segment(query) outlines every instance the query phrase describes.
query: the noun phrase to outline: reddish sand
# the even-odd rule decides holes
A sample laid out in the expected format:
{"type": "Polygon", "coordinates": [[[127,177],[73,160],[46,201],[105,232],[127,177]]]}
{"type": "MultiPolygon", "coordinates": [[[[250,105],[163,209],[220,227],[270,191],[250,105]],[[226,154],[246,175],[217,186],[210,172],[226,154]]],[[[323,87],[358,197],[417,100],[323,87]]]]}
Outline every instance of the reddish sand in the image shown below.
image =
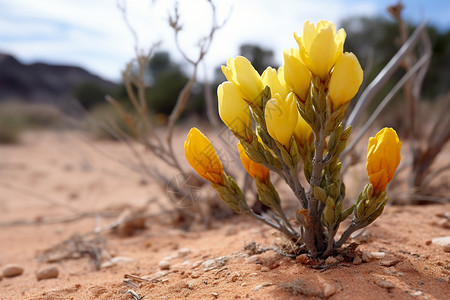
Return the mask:
{"type": "Polygon", "coordinates": [[[158,186],[122,165],[117,161],[132,156],[126,146],[114,142],[94,141],[80,134],[39,132],[26,135],[20,145],[0,146],[0,271],[6,264],[17,264],[25,268],[21,276],[0,279],[0,299],[133,299],[130,290],[145,299],[358,299],[450,299],[450,253],[446,253],[441,246],[431,243],[432,238],[450,235],[444,215],[450,212],[450,204],[440,205],[387,207],[385,212],[363,235],[358,251],[383,252],[385,257],[357,265],[350,262],[340,262],[327,269],[320,270],[312,268],[301,259],[290,259],[271,250],[251,256],[243,247],[254,241],[263,248],[271,247],[276,239],[271,228],[245,217],[239,216],[212,222],[211,228],[206,229],[199,223],[188,232],[164,221],[168,216],[158,212],[173,208],[164,192],[158,186]],[[158,214],[147,221],[147,229],[135,232],[132,237],[121,237],[115,232],[105,230],[100,234],[89,234],[100,228],[105,228],[117,220],[117,214],[125,210],[140,207],[150,202],[148,213],[158,214]],[[74,235],[78,235],[79,246],[91,246],[86,251],[92,253],[95,245],[104,252],[99,256],[104,266],[98,271],[88,255],[75,259],[57,259],[74,252],[63,252],[62,248],[43,257],[43,252],[69,239],[74,250],[74,235]],[[54,264],[59,270],[59,278],[36,281],[36,270],[54,264]],[[161,271],[158,265],[163,259],[169,262],[169,269],[161,271]],[[71,220],[85,213],[97,213],[71,220]],[[115,256],[116,265],[107,262],[115,256]],[[56,262],[44,262],[52,257],[56,262]]]}

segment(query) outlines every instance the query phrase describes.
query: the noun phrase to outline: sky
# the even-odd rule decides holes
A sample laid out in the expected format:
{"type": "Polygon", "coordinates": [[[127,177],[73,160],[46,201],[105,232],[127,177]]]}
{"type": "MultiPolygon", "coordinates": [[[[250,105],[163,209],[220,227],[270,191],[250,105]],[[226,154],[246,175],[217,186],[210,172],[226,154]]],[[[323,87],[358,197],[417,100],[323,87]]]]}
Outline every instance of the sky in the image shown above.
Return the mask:
{"type": "MultiPolygon", "coordinates": [[[[122,4],[126,3],[128,20],[138,35],[138,48],[145,52],[154,44],[160,42],[159,50],[168,50],[176,61],[183,63],[182,57],[176,50],[173,31],[168,24],[169,13],[173,12],[174,0],[15,0],[0,0],[0,53],[12,54],[24,63],[43,62],[58,64],[78,65],[106,79],[120,81],[120,72],[128,61],[134,56],[135,42],[117,6],[117,1],[122,4]]],[[[209,52],[205,59],[205,67],[201,67],[201,77],[211,77],[215,67],[226,62],[228,58],[238,55],[240,45],[244,43],[252,43],[274,50],[276,62],[280,64],[282,60],[282,50],[297,46],[292,32],[301,32],[302,24],[307,20],[314,22],[324,19],[339,24],[340,20],[353,16],[371,16],[380,15],[389,18],[385,8],[397,0],[248,0],[215,0],[218,23],[228,20],[216,34],[209,52]]],[[[197,42],[210,31],[212,16],[210,6],[206,0],[179,0],[178,5],[183,28],[180,34],[180,45],[192,59],[198,54],[197,42]]],[[[403,0],[405,20],[418,24],[426,20],[444,31],[450,29],[450,0],[403,0]]]]}

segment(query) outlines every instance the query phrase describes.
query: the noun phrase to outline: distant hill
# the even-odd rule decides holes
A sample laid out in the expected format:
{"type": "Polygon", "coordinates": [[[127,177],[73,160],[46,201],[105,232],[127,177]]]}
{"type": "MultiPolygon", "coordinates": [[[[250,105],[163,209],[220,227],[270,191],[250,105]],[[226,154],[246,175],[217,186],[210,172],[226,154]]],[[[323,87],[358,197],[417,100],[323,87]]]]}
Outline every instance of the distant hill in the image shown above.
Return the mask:
{"type": "Polygon", "coordinates": [[[13,101],[52,103],[63,109],[73,106],[74,94],[74,89],[81,84],[89,83],[97,85],[105,90],[109,90],[116,87],[115,83],[105,80],[79,67],[63,65],[54,65],[43,63],[23,64],[14,57],[10,55],[0,53],[0,102],[13,101]]]}

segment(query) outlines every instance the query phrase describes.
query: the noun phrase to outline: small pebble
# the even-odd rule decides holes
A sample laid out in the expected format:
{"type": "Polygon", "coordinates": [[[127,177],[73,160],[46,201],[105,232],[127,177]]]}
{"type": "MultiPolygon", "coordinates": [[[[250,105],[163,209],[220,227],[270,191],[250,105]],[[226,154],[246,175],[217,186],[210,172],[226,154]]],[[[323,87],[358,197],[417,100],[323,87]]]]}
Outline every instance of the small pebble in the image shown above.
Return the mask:
{"type": "Polygon", "coordinates": [[[228,258],[227,256],[223,256],[217,258],[208,260],[202,263],[203,266],[205,271],[207,271],[221,267],[225,265],[228,260],[228,258]]]}
{"type": "Polygon", "coordinates": [[[36,273],[36,277],[38,281],[42,280],[47,279],[57,278],[59,274],[59,271],[57,267],[55,266],[48,266],[42,268],[36,273]]]}
{"type": "Polygon", "coordinates": [[[340,261],[341,262],[345,260],[344,256],[343,256],[339,254],[340,255],[336,256],[336,259],[340,261]]]}
{"type": "Polygon", "coordinates": [[[325,264],[329,265],[335,263],[339,262],[338,261],[338,259],[334,257],[331,256],[329,257],[325,260],[325,264]]]}
{"type": "Polygon", "coordinates": [[[193,270],[195,268],[196,268],[201,265],[203,261],[201,260],[197,260],[199,261],[195,261],[192,265],[193,270]]]}
{"type": "Polygon", "coordinates": [[[396,286],[392,283],[384,280],[379,280],[375,283],[378,285],[383,288],[390,289],[390,288],[394,288],[396,286]]]}
{"type": "Polygon", "coordinates": [[[21,275],[24,271],[24,268],[18,265],[12,264],[8,264],[10,265],[6,265],[3,269],[3,276],[6,278],[13,277],[21,275]]]}
{"type": "Polygon", "coordinates": [[[328,283],[325,283],[323,289],[323,294],[325,298],[327,298],[335,294],[338,290],[336,286],[328,283]]]}
{"type": "Polygon", "coordinates": [[[182,248],[178,250],[178,256],[180,257],[184,257],[191,253],[191,250],[187,248],[182,248]]]}
{"type": "Polygon", "coordinates": [[[245,263],[249,264],[253,264],[258,262],[260,258],[259,255],[254,255],[252,256],[251,256],[245,259],[245,263]]]}
{"type": "Polygon", "coordinates": [[[353,263],[355,265],[360,265],[362,262],[362,260],[358,255],[354,258],[353,263]]]}
{"type": "Polygon", "coordinates": [[[400,260],[395,258],[391,258],[393,259],[385,259],[380,261],[380,265],[382,266],[389,267],[394,266],[400,262],[400,260]]]}
{"type": "Polygon", "coordinates": [[[195,278],[193,279],[200,277],[200,274],[196,272],[194,272],[191,274],[191,278],[195,278]]]}
{"type": "Polygon", "coordinates": [[[210,294],[216,298],[218,298],[219,294],[215,292],[214,292],[210,294]]]}
{"type": "Polygon", "coordinates": [[[170,268],[170,264],[167,260],[163,260],[158,263],[158,267],[162,270],[169,270],[170,268]]]}
{"type": "Polygon", "coordinates": [[[261,272],[269,272],[270,270],[270,268],[264,266],[262,267],[261,268],[261,272]]]}
{"type": "Polygon", "coordinates": [[[430,240],[428,240],[424,243],[427,245],[431,245],[432,243],[432,241],[430,240]]]}
{"type": "Polygon", "coordinates": [[[232,282],[236,282],[240,276],[240,274],[236,273],[232,275],[231,280],[232,282]]]}
{"type": "Polygon", "coordinates": [[[445,252],[450,252],[450,236],[443,236],[445,237],[440,237],[432,239],[432,243],[438,245],[442,247],[445,252]]]}
{"type": "Polygon", "coordinates": [[[296,261],[297,261],[302,264],[306,264],[309,263],[310,260],[307,254],[302,254],[296,257],[296,261]]]}
{"type": "Polygon", "coordinates": [[[442,246],[444,251],[446,252],[450,252],[450,244],[445,244],[447,245],[442,246]]]}
{"type": "Polygon", "coordinates": [[[423,294],[423,292],[421,291],[412,291],[408,292],[410,294],[408,295],[419,297],[417,296],[422,296],[423,294]]]}

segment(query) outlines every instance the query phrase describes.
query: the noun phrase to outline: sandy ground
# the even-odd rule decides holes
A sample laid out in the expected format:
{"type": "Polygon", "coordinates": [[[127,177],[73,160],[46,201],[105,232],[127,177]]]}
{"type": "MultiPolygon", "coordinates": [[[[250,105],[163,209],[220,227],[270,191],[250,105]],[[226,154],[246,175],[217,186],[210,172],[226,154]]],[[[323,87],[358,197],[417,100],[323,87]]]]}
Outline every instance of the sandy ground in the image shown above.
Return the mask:
{"type": "Polygon", "coordinates": [[[270,248],[276,239],[273,230],[246,217],[238,216],[213,222],[208,230],[198,224],[188,232],[162,221],[165,217],[148,218],[146,228],[129,237],[122,237],[106,229],[117,220],[119,214],[147,205],[151,214],[172,208],[164,191],[140,174],[125,167],[123,163],[130,165],[130,153],[126,146],[106,141],[94,141],[81,134],[61,131],[32,133],[25,136],[21,145],[0,146],[0,270],[9,264],[17,264],[25,269],[21,276],[0,279],[0,299],[134,299],[144,296],[148,299],[420,299],[450,299],[450,253],[446,253],[442,247],[431,242],[435,238],[450,235],[445,213],[450,213],[450,204],[441,205],[388,207],[383,215],[360,236],[358,250],[367,253],[379,252],[378,257],[357,265],[344,260],[326,269],[314,269],[304,257],[293,259],[283,256],[272,250],[254,254],[259,250],[270,248]],[[60,272],[57,278],[37,281],[36,276],[38,269],[55,265],[60,272]],[[76,258],[74,250],[98,255],[99,271],[88,254],[76,258]],[[260,246],[254,252],[243,249],[253,242],[260,246]],[[160,261],[166,261],[166,270],[161,270],[160,261]]]}

